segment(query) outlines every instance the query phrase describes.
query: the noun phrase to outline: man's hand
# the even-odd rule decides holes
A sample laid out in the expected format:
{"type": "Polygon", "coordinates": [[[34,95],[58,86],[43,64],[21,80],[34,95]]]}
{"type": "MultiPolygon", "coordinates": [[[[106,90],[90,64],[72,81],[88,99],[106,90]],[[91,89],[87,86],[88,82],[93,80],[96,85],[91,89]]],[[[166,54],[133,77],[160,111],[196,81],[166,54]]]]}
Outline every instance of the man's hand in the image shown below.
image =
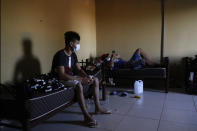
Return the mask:
{"type": "Polygon", "coordinates": [[[89,85],[93,83],[93,79],[92,79],[88,77],[83,77],[81,83],[84,84],[88,84],[89,85]]]}
{"type": "Polygon", "coordinates": [[[75,77],[76,80],[80,82],[82,82],[83,78],[84,77],[80,77],[79,76],[75,77]]]}

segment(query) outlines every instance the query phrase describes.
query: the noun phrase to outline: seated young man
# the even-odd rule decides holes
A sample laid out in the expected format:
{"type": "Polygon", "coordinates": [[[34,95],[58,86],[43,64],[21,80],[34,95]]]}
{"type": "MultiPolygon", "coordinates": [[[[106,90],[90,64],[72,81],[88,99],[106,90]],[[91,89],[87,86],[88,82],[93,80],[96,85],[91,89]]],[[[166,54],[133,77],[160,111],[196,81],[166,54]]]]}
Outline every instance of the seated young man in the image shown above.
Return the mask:
{"type": "Polygon", "coordinates": [[[123,60],[125,59],[120,58],[120,55],[115,53],[116,52],[112,53],[112,54],[109,61],[109,67],[112,69],[116,69],[128,67],[130,68],[137,69],[143,68],[146,64],[148,66],[152,66],[159,65],[155,63],[150,60],[144,51],[140,48],[138,48],[134,53],[132,57],[131,57],[129,61],[123,60]]]}
{"type": "Polygon", "coordinates": [[[83,91],[83,84],[94,85],[89,87],[95,88],[94,89],[94,96],[95,110],[95,114],[110,114],[111,112],[106,109],[102,107],[101,107],[99,99],[99,83],[98,78],[94,77],[92,78],[87,75],[81,68],[78,62],[77,55],[76,57],[75,51],[78,51],[80,48],[80,43],[79,45],[80,38],[79,34],[75,32],[71,31],[64,33],[65,39],[65,48],[58,51],[55,55],[53,59],[52,68],[52,73],[58,77],[62,82],[65,86],[73,86],[76,90],[78,100],[79,104],[84,116],[84,120],[89,127],[94,127],[98,124],[97,123],[88,112],[86,108],[85,103],[83,91]],[[78,76],[74,76],[73,69],[77,69],[83,77],[78,76]]]}

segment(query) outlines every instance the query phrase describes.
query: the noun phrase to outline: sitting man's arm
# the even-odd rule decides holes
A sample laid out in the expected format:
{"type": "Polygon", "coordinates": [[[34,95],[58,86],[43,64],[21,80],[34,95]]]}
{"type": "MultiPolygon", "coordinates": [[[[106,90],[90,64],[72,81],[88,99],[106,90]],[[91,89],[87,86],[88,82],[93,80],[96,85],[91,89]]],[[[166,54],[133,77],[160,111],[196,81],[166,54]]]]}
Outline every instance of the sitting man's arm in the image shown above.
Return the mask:
{"type": "Polygon", "coordinates": [[[111,56],[109,63],[109,67],[111,70],[114,66],[114,58],[111,56]]]}
{"type": "Polygon", "coordinates": [[[76,66],[82,76],[87,77],[88,77],[88,75],[81,67],[79,63],[76,63],[76,66]]]}
{"type": "Polygon", "coordinates": [[[93,82],[93,78],[90,78],[88,74],[82,69],[79,63],[76,63],[76,66],[80,73],[80,74],[84,76],[82,80],[82,83],[88,84],[92,84],[93,82]]]}
{"type": "Polygon", "coordinates": [[[112,69],[113,69],[114,65],[114,60],[117,59],[121,59],[119,54],[112,54],[110,58],[109,64],[109,68],[112,69]]]}

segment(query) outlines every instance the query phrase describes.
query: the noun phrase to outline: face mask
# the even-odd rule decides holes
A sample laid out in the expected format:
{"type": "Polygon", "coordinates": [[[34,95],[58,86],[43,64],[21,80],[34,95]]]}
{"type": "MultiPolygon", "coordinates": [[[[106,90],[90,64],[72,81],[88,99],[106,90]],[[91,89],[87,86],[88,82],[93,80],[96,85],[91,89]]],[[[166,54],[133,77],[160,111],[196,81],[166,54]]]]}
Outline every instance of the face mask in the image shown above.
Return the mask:
{"type": "Polygon", "coordinates": [[[107,61],[110,61],[111,58],[109,57],[108,56],[107,61]]]}
{"type": "Polygon", "coordinates": [[[79,50],[80,48],[80,44],[77,44],[75,49],[74,50],[75,52],[79,50]]]}

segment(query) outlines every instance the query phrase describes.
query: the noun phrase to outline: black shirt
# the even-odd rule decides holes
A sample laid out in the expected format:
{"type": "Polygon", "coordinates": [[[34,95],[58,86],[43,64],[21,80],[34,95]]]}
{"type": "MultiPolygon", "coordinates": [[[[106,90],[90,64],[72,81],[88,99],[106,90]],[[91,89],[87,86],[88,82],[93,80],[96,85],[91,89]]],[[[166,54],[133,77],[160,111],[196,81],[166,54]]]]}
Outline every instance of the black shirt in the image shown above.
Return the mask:
{"type": "Polygon", "coordinates": [[[59,66],[64,66],[65,70],[65,74],[66,73],[70,75],[74,75],[74,71],[76,68],[76,63],[78,63],[78,60],[76,54],[73,52],[71,55],[71,56],[66,55],[63,49],[59,51],[58,51],[53,58],[52,67],[51,72],[55,75],[57,75],[56,71],[55,73],[55,68],[59,66]],[[69,64],[69,60],[70,58],[70,62],[69,64]]]}

